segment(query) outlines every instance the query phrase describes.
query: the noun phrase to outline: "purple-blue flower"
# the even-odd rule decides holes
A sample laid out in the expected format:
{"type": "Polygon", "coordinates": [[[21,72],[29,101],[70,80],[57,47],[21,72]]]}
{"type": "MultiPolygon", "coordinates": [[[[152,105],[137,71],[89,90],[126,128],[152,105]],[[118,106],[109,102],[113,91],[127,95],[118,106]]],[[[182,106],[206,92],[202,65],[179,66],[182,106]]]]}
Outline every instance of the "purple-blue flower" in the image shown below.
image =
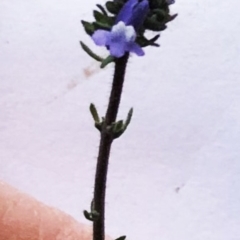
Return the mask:
{"type": "Polygon", "coordinates": [[[142,48],[135,42],[136,38],[136,32],[143,23],[147,15],[149,8],[148,0],[138,1],[140,0],[128,0],[124,5],[120,11],[116,18],[115,24],[110,31],[102,30],[96,30],[92,36],[92,38],[97,46],[106,46],[110,51],[111,55],[118,58],[123,56],[127,52],[132,52],[140,56],[144,55],[142,48]]]}
{"type": "Polygon", "coordinates": [[[128,0],[120,11],[116,18],[116,23],[120,22],[118,21],[122,21],[127,25],[131,25],[137,30],[140,28],[143,23],[146,17],[149,10],[149,5],[148,0],[142,0],[144,1],[138,0],[128,0]]]}
{"type": "Polygon", "coordinates": [[[166,0],[167,4],[170,5],[175,3],[175,0],[166,0]]]}

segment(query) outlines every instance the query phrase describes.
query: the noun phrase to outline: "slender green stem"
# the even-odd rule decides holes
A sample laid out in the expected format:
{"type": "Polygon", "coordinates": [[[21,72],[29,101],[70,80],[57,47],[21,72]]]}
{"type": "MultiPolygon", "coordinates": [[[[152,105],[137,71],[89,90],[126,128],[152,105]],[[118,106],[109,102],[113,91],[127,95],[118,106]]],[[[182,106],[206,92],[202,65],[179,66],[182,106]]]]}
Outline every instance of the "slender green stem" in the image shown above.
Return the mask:
{"type": "Polygon", "coordinates": [[[94,208],[100,215],[98,219],[93,221],[93,240],[104,240],[105,236],[105,198],[107,175],[109,158],[111,147],[113,140],[112,136],[107,132],[106,128],[116,121],[118,111],[121,98],[122,90],[124,81],[125,71],[129,55],[128,53],[122,57],[115,60],[115,68],[114,75],[110,97],[108,106],[105,117],[105,121],[102,129],[99,150],[97,161],[97,165],[95,178],[94,193],[94,208]]]}

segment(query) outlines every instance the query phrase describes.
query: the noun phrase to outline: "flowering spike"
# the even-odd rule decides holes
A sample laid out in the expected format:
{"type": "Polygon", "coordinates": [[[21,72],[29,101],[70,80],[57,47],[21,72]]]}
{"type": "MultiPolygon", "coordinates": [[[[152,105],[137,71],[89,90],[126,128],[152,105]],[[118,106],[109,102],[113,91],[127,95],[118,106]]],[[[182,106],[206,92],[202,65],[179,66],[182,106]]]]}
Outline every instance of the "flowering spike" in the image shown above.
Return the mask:
{"type": "MultiPolygon", "coordinates": [[[[170,15],[169,6],[176,2],[173,0],[110,0],[112,1],[107,1],[104,7],[99,4],[96,6],[101,10],[93,12],[95,20],[93,23],[82,21],[85,30],[92,38],[96,45],[106,47],[113,59],[122,57],[127,53],[134,53],[139,56],[143,56],[144,54],[142,47],[151,46],[160,47],[156,42],[160,35],[158,34],[153,38],[148,40],[145,36],[146,30],[156,31],[157,32],[165,30],[167,28],[166,24],[174,19],[178,14],[170,15]],[[113,16],[109,14],[109,13],[113,14],[113,16]]],[[[102,68],[109,63],[107,57],[107,61],[102,61],[102,68]]],[[[87,53],[94,58],[92,51],[87,53]]]]}

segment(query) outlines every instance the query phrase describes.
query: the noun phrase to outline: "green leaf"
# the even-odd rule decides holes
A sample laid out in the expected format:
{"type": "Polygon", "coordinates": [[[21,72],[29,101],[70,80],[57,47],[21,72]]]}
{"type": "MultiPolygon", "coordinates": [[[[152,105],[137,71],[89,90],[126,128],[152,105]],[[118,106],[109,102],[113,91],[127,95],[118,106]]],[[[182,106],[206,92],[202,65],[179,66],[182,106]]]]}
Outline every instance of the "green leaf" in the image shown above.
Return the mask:
{"type": "Polygon", "coordinates": [[[153,43],[159,39],[160,35],[161,34],[158,34],[156,35],[152,38],[148,40],[149,42],[153,43]]]}
{"type": "Polygon", "coordinates": [[[90,48],[81,41],[80,40],[80,44],[83,50],[91,57],[97,61],[103,62],[101,61],[105,60],[93,52],[90,48]]]}
{"type": "Polygon", "coordinates": [[[100,121],[98,113],[96,108],[94,104],[92,103],[91,103],[89,108],[92,116],[95,122],[95,123],[99,123],[100,121]]]}
{"type": "Polygon", "coordinates": [[[161,8],[161,6],[165,0],[155,0],[151,1],[151,4],[153,9],[160,8],[161,8]]]}
{"type": "Polygon", "coordinates": [[[126,236],[122,236],[116,239],[114,240],[125,240],[126,238],[126,236]]]}
{"type": "Polygon", "coordinates": [[[94,17],[96,20],[96,22],[92,24],[98,24],[96,25],[101,26],[99,25],[100,23],[102,27],[103,25],[106,29],[106,27],[111,28],[114,23],[114,18],[103,14],[103,13],[100,12],[95,10],[94,12],[93,10],[94,17]]]}
{"type": "Polygon", "coordinates": [[[104,24],[104,23],[108,24],[109,22],[109,17],[105,15],[98,11],[94,10],[93,13],[94,14],[94,18],[95,18],[97,22],[100,22],[104,24]]]}
{"type": "Polygon", "coordinates": [[[94,209],[91,213],[91,216],[93,220],[97,220],[99,218],[100,214],[95,210],[94,209]]]}
{"type": "Polygon", "coordinates": [[[168,20],[167,21],[169,22],[174,20],[178,15],[179,14],[173,14],[175,15],[170,15],[168,16],[168,20]]]}
{"type": "Polygon", "coordinates": [[[92,23],[94,24],[93,25],[95,29],[100,29],[109,30],[110,31],[112,26],[108,23],[104,23],[97,21],[92,23]]]}
{"type": "Polygon", "coordinates": [[[166,27],[165,22],[158,21],[158,19],[156,14],[153,14],[152,16],[146,19],[144,23],[144,27],[150,30],[155,31],[164,31],[162,30],[166,29],[166,27]]]}
{"type": "Polygon", "coordinates": [[[94,32],[95,30],[94,25],[93,24],[82,20],[81,22],[87,34],[91,36],[94,32]]]}
{"type": "Polygon", "coordinates": [[[90,221],[93,221],[91,214],[92,213],[87,212],[89,211],[84,210],[83,213],[86,219],[90,221]]]}
{"type": "Polygon", "coordinates": [[[121,121],[116,121],[118,122],[114,123],[113,129],[113,133],[117,133],[121,131],[123,127],[123,120],[119,120],[121,121]]]}
{"type": "Polygon", "coordinates": [[[166,18],[167,14],[164,10],[160,9],[155,9],[154,11],[153,9],[153,14],[154,12],[157,16],[158,21],[164,21],[166,18]]]}
{"type": "MultiPolygon", "coordinates": [[[[101,123],[100,120],[100,119],[97,111],[95,105],[91,103],[90,106],[90,111],[93,118],[95,122],[94,126],[101,132],[102,130],[102,128],[104,121],[103,119],[101,123]]],[[[92,200],[91,207],[91,212],[93,209],[93,202],[92,200]]]]}
{"type": "Polygon", "coordinates": [[[101,63],[100,68],[104,68],[105,67],[110,63],[115,61],[115,58],[113,56],[109,55],[108,57],[103,60],[102,61],[102,65],[101,63]]]}
{"type": "Polygon", "coordinates": [[[119,11],[122,5],[118,6],[120,5],[116,2],[114,2],[108,1],[108,3],[107,1],[105,5],[107,9],[110,13],[111,13],[116,15],[119,11]]]}
{"type": "Polygon", "coordinates": [[[146,37],[142,35],[137,38],[137,42],[141,47],[152,46],[158,47],[161,46],[157,43],[154,42],[157,41],[160,36],[158,33],[157,35],[150,39],[144,38],[146,37]]]}
{"type": "Polygon", "coordinates": [[[101,132],[102,130],[102,123],[95,123],[95,127],[101,132]]]}
{"type": "Polygon", "coordinates": [[[94,198],[91,202],[90,208],[92,213],[93,210],[94,212],[94,198]]]}
{"type": "Polygon", "coordinates": [[[94,17],[96,20],[97,21],[101,22],[104,16],[101,12],[94,10],[93,13],[94,17]]]}
{"type": "Polygon", "coordinates": [[[131,108],[128,113],[127,117],[124,124],[122,120],[121,120],[113,124],[112,127],[111,131],[113,135],[113,139],[119,138],[125,131],[130,123],[131,121],[131,120],[133,113],[133,108],[131,108]]]}
{"type": "Polygon", "coordinates": [[[133,112],[133,108],[131,108],[128,113],[124,126],[126,126],[124,128],[126,129],[130,123],[132,118],[133,112]]]}
{"type": "Polygon", "coordinates": [[[100,9],[103,14],[107,16],[108,15],[106,11],[103,6],[102,6],[99,4],[95,5],[100,9]]]}

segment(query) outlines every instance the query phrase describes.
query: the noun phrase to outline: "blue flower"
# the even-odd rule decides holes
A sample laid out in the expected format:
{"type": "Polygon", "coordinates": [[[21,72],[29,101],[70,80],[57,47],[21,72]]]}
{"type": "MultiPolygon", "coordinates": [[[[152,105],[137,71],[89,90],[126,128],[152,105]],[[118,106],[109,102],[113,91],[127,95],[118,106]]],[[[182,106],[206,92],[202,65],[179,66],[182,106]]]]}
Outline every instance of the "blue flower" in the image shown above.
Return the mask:
{"type": "Polygon", "coordinates": [[[111,55],[118,58],[123,56],[127,52],[132,52],[140,56],[144,55],[142,48],[135,42],[136,38],[136,32],[143,23],[146,17],[149,10],[149,5],[147,0],[140,1],[138,0],[128,0],[124,5],[120,11],[116,18],[115,24],[110,31],[102,30],[98,30],[93,33],[92,38],[96,45],[101,46],[106,46],[110,51],[111,55]]]}
{"type": "Polygon", "coordinates": [[[144,1],[138,0],[128,0],[118,14],[116,19],[116,23],[120,21],[122,21],[127,25],[131,25],[137,30],[140,28],[143,23],[146,17],[149,10],[149,4],[147,0],[142,0],[144,1]]]}
{"type": "Polygon", "coordinates": [[[175,3],[175,0],[166,0],[167,4],[170,5],[175,3]]]}

